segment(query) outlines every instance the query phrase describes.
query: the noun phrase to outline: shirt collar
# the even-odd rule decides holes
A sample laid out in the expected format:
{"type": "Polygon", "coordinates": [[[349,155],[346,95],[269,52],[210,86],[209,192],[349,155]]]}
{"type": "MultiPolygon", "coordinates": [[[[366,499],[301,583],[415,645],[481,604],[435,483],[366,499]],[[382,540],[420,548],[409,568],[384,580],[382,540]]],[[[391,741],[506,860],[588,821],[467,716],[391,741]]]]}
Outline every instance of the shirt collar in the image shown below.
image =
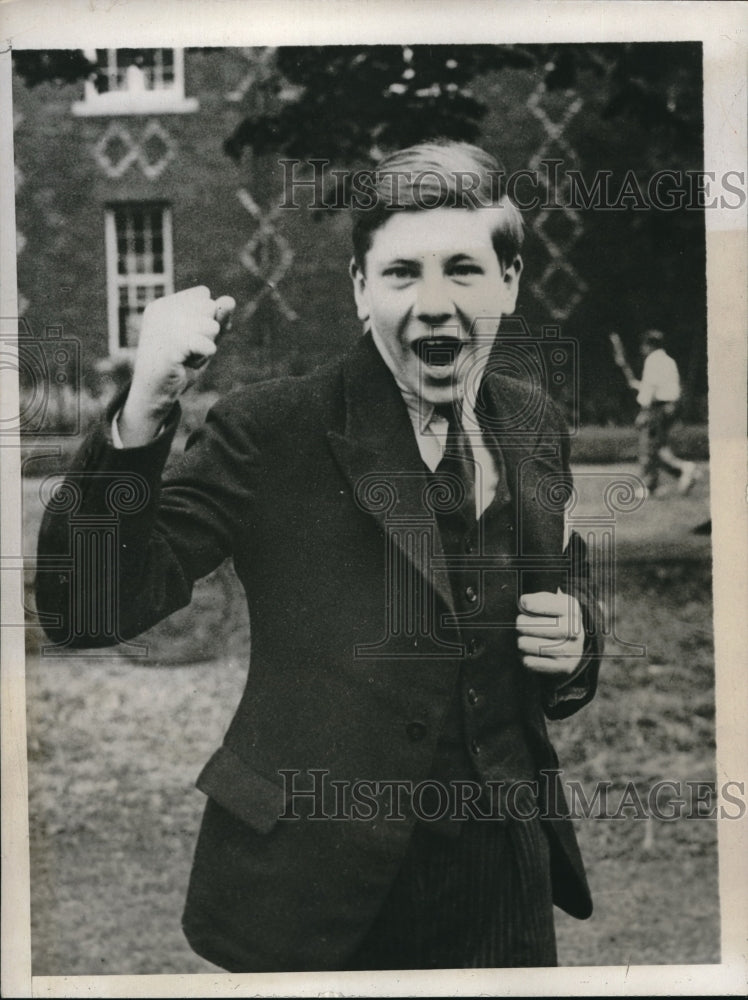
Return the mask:
{"type": "MultiPolygon", "coordinates": [[[[413,426],[423,434],[429,430],[434,414],[434,406],[423,399],[413,390],[401,381],[390,356],[376,331],[372,327],[371,332],[373,341],[381,357],[393,376],[407,408],[413,426]]],[[[467,392],[463,397],[462,404],[462,425],[468,430],[478,428],[473,403],[467,392]]],[[[471,383],[476,386],[480,386],[487,361],[487,357],[475,372],[478,377],[471,377],[471,383]]]]}

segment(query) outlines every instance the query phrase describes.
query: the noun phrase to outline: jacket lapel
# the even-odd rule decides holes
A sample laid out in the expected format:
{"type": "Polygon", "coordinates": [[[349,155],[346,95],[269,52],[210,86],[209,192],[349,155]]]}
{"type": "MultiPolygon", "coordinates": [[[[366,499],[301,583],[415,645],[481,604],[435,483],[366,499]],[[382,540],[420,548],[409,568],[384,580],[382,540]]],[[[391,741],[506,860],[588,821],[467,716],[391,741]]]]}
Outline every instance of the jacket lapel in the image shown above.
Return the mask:
{"type": "Polygon", "coordinates": [[[449,578],[443,560],[443,551],[435,517],[424,501],[428,480],[407,409],[394,379],[381,358],[370,336],[365,335],[346,359],[343,368],[345,423],[343,431],[329,430],[328,437],[333,453],[352,490],[357,505],[377,521],[383,533],[438,593],[451,613],[455,611],[449,578]],[[429,544],[423,544],[424,532],[429,544]]]}
{"type": "Polygon", "coordinates": [[[516,381],[497,375],[485,379],[480,389],[475,405],[476,419],[481,427],[484,439],[493,448],[500,474],[500,479],[495,499],[491,506],[513,502],[519,526],[524,498],[523,471],[531,460],[537,446],[538,433],[528,426],[527,417],[528,408],[524,397],[524,387],[516,381]]]}
{"type": "MultiPolygon", "coordinates": [[[[516,554],[524,567],[526,585],[534,589],[553,590],[564,583],[562,549],[563,545],[564,503],[568,496],[561,480],[565,478],[562,468],[560,427],[554,429],[553,422],[538,412],[536,390],[531,384],[497,375],[485,381],[476,414],[484,428],[484,435],[492,437],[502,461],[507,490],[513,502],[516,534],[516,554]]],[[[502,490],[500,485],[495,503],[500,502],[502,490]]]]}

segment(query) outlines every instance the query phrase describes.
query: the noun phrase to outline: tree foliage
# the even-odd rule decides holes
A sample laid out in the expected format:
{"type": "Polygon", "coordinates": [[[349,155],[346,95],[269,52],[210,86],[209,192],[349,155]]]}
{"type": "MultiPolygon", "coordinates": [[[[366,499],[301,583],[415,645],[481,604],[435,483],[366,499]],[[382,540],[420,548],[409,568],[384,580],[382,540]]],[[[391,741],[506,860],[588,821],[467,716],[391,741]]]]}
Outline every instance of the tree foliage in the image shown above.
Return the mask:
{"type": "Polygon", "coordinates": [[[97,65],[89,60],[81,50],[14,50],[12,56],[13,66],[16,72],[26,85],[33,88],[41,84],[50,82],[59,85],[69,84],[89,77],[97,72],[97,65]]]}
{"type": "Polygon", "coordinates": [[[271,100],[257,110],[249,109],[223,147],[237,159],[248,146],[257,154],[276,150],[293,157],[321,156],[341,162],[379,157],[382,150],[397,148],[436,134],[472,142],[480,135],[480,121],[487,108],[471,90],[471,83],[479,73],[508,66],[531,66],[532,58],[519,48],[486,46],[385,46],[283,47],[275,53],[275,74],[266,84],[271,100]]]}
{"type": "Polygon", "coordinates": [[[384,152],[435,136],[477,142],[487,108],[475,84],[483,74],[514,68],[527,69],[543,79],[548,91],[572,89],[590,75],[604,96],[604,117],[631,119],[645,130],[656,131],[663,145],[693,148],[700,142],[701,79],[699,46],[686,47],[665,43],[588,45],[456,45],[285,47],[275,51],[274,71],[263,81],[264,100],[250,94],[242,119],[223,145],[228,154],[238,159],[247,147],[255,153],[280,152],[292,157],[325,157],[340,162],[377,158],[384,152]]]}

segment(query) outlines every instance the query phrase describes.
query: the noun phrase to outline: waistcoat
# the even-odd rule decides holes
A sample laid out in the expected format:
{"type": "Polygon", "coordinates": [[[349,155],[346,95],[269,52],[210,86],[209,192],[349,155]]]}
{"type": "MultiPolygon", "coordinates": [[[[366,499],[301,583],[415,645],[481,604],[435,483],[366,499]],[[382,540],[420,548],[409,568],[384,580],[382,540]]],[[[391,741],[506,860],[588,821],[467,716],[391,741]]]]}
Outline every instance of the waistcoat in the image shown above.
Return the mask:
{"type": "MultiPolygon", "coordinates": [[[[444,636],[459,630],[464,650],[459,673],[440,732],[430,778],[449,787],[449,781],[500,781],[508,785],[514,781],[533,780],[535,768],[522,723],[522,706],[526,685],[517,648],[516,618],[518,597],[522,591],[522,573],[517,564],[517,527],[515,510],[506,483],[502,462],[498,462],[501,475],[495,498],[479,519],[467,521],[457,512],[436,514],[444,553],[448,560],[457,621],[445,621],[444,636]]],[[[462,823],[449,823],[447,819],[426,822],[441,834],[458,836],[462,823]]]]}

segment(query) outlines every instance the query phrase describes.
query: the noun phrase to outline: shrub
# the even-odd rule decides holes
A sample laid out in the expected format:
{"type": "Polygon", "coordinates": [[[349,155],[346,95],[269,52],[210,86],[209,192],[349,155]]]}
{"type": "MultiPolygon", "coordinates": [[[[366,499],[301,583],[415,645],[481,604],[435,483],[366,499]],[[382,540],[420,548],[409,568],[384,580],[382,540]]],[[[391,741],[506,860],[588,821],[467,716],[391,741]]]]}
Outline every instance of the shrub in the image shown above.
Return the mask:
{"type": "MultiPolygon", "coordinates": [[[[575,464],[616,464],[636,462],[638,458],[638,431],[633,427],[616,427],[582,426],[572,440],[571,456],[575,464]]],[[[673,448],[678,455],[691,460],[708,461],[709,453],[708,428],[704,425],[677,425],[672,436],[673,448]]]]}

